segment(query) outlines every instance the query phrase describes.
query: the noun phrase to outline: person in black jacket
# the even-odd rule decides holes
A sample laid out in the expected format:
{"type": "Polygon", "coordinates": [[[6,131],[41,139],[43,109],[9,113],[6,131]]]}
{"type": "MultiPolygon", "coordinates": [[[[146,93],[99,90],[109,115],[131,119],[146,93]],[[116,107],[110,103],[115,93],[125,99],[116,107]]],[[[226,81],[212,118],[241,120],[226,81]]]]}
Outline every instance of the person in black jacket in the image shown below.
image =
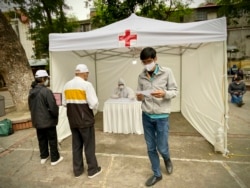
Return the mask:
{"type": "Polygon", "coordinates": [[[241,82],[241,77],[239,76],[237,77],[236,77],[235,81],[230,83],[228,89],[229,94],[230,92],[231,98],[231,102],[237,104],[240,108],[243,104],[244,106],[243,97],[243,96],[246,92],[246,86],[244,82],[242,80],[241,82]]]}
{"type": "Polygon", "coordinates": [[[31,115],[32,124],[36,129],[37,137],[39,144],[40,154],[41,160],[41,164],[45,164],[48,159],[50,154],[51,161],[51,165],[56,165],[63,160],[63,157],[59,155],[58,149],[57,132],[56,127],[58,123],[59,108],[56,103],[54,96],[51,90],[46,87],[49,82],[49,76],[45,70],[38,70],[35,75],[35,80],[31,86],[32,88],[29,93],[28,100],[29,108],[31,115]]]}

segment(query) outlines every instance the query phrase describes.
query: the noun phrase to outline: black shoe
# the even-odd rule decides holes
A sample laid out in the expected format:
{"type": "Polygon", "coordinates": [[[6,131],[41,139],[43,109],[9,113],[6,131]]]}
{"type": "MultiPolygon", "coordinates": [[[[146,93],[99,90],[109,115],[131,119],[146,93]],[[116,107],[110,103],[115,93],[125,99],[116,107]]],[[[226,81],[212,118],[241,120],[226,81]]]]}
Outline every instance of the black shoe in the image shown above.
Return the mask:
{"type": "Polygon", "coordinates": [[[243,102],[240,102],[236,104],[238,105],[236,106],[241,107],[243,104],[243,102]]]}
{"type": "Polygon", "coordinates": [[[91,175],[88,175],[88,178],[93,178],[100,174],[102,171],[101,167],[98,167],[95,173],[91,175]]]}
{"type": "Polygon", "coordinates": [[[240,103],[240,107],[244,105],[245,104],[242,100],[240,103]]]}
{"type": "Polygon", "coordinates": [[[153,185],[162,179],[162,176],[159,177],[153,176],[151,177],[146,181],[145,185],[148,186],[152,186],[153,185]]]}
{"type": "Polygon", "coordinates": [[[168,174],[172,174],[173,170],[173,166],[171,161],[169,158],[168,160],[164,160],[165,166],[168,174]]]}
{"type": "Polygon", "coordinates": [[[77,179],[81,177],[83,173],[79,174],[81,175],[75,175],[75,179],[76,177],[77,179]]]}

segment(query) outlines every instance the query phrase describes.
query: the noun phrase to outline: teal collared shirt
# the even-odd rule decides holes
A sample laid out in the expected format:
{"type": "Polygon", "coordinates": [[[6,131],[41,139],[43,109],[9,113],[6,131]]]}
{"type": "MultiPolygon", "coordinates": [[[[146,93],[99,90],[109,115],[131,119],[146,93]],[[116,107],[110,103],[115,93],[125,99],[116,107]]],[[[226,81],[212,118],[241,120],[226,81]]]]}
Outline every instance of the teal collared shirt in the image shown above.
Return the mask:
{"type": "Polygon", "coordinates": [[[159,69],[158,63],[157,65],[156,63],[156,67],[150,79],[152,81],[153,80],[155,75],[158,73],[159,69]]]}
{"type": "Polygon", "coordinates": [[[145,114],[151,118],[151,119],[155,119],[168,118],[169,116],[169,114],[151,114],[144,112],[143,113],[145,114]]]}

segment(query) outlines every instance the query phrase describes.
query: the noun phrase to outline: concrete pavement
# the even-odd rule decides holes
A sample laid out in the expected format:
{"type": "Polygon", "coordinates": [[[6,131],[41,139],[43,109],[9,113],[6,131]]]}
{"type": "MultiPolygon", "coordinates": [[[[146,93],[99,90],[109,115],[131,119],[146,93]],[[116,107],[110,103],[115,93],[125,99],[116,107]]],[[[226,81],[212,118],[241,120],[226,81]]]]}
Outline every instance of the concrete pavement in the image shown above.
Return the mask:
{"type": "MultiPolygon", "coordinates": [[[[7,137],[0,137],[0,188],[27,188],[60,187],[64,188],[71,187],[77,188],[81,187],[88,188],[133,188],[144,187],[145,182],[152,174],[148,157],[146,151],[146,147],[143,135],[127,134],[129,135],[104,133],[102,130],[102,114],[98,113],[96,117],[96,148],[99,165],[103,168],[103,172],[98,176],[92,179],[87,178],[86,172],[78,180],[73,176],[72,167],[71,136],[60,143],[60,152],[64,159],[62,162],[55,166],[51,166],[49,160],[45,165],[41,165],[39,155],[38,144],[34,128],[16,131],[14,134],[7,137]]],[[[228,156],[224,156],[213,151],[213,146],[206,141],[198,132],[191,127],[179,113],[172,113],[170,121],[170,136],[169,141],[171,154],[174,167],[173,175],[167,175],[162,159],[161,164],[163,175],[163,179],[152,187],[159,188],[184,188],[188,187],[195,188],[245,188],[250,187],[250,94],[248,90],[244,98],[246,104],[240,108],[230,103],[228,139],[228,148],[230,152],[228,156]]]]}

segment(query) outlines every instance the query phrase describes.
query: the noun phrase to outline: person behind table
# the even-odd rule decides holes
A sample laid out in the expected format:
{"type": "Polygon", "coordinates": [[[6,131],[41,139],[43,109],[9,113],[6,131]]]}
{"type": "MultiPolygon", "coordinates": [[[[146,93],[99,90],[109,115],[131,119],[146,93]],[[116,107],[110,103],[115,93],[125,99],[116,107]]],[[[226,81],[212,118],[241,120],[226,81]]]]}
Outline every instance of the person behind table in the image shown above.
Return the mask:
{"type": "Polygon", "coordinates": [[[121,77],[118,81],[117,87],[114,90],[112,96],[111,94],[111,98],[117,99],[118,98],[128,98],[132,100],[135,99],[135,94],[134,92],[130,87],[126,86],[125,82],[121,77]]]}
{"type": "Polygon", "coordinates": [[[41,160],[41,164],[45,164],[48,159],[50,154],[51,161],[51,165],[55,165],[59,163],[63,160],[63,157],[59,154],[58,150],[58,146],[57,133],[56,127],[58,123],[59,109],[57,105],[53,94],[51,90],[46,87],[49,82],[49,78],[48,73],[44,70],[37,70],[35,74],[35,80],[31,86],[32,88],[29,93],[28,100],[29,109],[31,113],[32,126],[36,128],[37,137],[39,145],[40,154],[41,160]],[[50,148],[50,153],[49,151],[50,148]]]}
{"type": "Polygon", "coordinates": [[[234,81],[229,84],[228,91],[230,93],[231,97],[231,102],[237,104],[240,108],[243,104],[244,106],[243,97],[243,96],[246,92],[246,86],[244,82],[242,81],[240,76],[236,77],[235,81],[234,81]]]}
{"type": "Polygon", "coordinates": [[[73,165],[73,171],[76,178],[82,175],[84,171],[83,154],[83,147],[84,151],[86,160],[88,166],[87,170],[88,178],[92,178],[96,176],[101,173],[102,169],[98,165],[97,159],[95,153],[95,133],[94,124],[95,122],[93,110],[97,109],[99,102],[95,91],[92,85],[88,80],[89,71],[87,66],[84,64],[77,64],[75,71],[75,77],[71,80],[66,83],[63,90],[63,94],[64,104],[67,108],[67,115],[70,127],[72,134],[72,143],[73,165]]]}
{"type": "Polygon", "coordinates": [[[142,63],[145,67],[142,72],[138,77],[137,100],[142,101],[142,117],[144,133],[144,137],[146,141],[148,154],[151,164],[153,174],[146,182],[146,186],[151,186],[153,185],[162,179],[162,175],[160,167],[160,160],[158,155],[158,151],[163,158],[167,173],[167,174],[171,174],[173,171],[173,165],[170,158],[169,148],[168,143],[169,117],[171,110],[171,99],[177,96],[177,85],[173,74],[171,68],[163,67],[156,63],[157,59],[155,48],[147,47],[141,51],[140,56],[142,63]],[[139,92],[145,90],[153,90],[150,96],[144,95],[139,92]]]}

